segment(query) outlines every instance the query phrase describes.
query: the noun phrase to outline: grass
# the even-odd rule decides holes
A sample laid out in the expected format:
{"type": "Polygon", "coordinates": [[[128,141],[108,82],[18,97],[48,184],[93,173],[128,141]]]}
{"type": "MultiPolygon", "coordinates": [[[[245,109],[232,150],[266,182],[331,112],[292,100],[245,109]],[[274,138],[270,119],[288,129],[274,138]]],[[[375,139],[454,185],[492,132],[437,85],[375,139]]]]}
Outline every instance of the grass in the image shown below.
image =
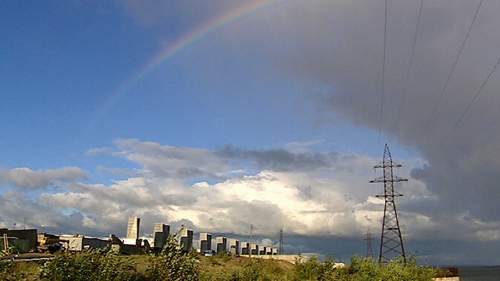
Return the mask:
{"type": "Polygon", "coordinates": [[[200,277],[201,280],[255,280],[295,280],[294,275],[294,265],[288,262],[276,260],[269,260],[241,257],[233,257],[215,256],[213,257],[203,257],[200,261],[201,276],[200,277]]]}

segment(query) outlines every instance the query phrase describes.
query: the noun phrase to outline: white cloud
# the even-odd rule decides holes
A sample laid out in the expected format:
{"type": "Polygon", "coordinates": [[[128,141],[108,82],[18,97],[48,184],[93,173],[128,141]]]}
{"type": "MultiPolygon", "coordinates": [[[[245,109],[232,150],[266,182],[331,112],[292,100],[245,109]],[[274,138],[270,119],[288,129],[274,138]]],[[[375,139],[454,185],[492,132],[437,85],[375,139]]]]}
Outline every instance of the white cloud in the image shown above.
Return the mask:
{"type": "MultiPolygon", "coordinates": [[[[253,225],[255,234],[270,235],[285,227],[288,233],[307,235],[326,235],[355,236],[364,231],[367,226],[377,227],[381,214],[381,206],[373,202],[372,195],[382,188],[366,183],[371,175],[371,167],[376,161],[366,156],[358,155],[323,154],[306,152],[295,153],[285,150],[248,150],[238,149],[236,154],[223,154],[219,151],[162,145],[158,143],[135,140],[118,140],[116,144],[115,157],[122,157],[140,166],[135,176],[108,185],[76,183],[69,184],[64,192],[40,194],[39,203],[55,210],[76,210],[82,214],[84,226],[101,232],[113,231],[112,227],[125,225],[127,215],[139,215],[151,223],[153,219],[175,223],[181,221],[198,229],[216,232],[230,232],[244,235],[248,233],[249,225],[253,225]],[[245,165],[255,160],[256,154],[262,167],[256,174],[245,173],[245,165]],[[289,164],[290,159],[294,160],[307,159],[306,164],[289,164]],[[186,184],[193,178],[199,179],[204,177],[213,179],[186,184]],[[214,175],[226,174],[231,176],[216,178],[217,182],[213,182],[214,175]],[[265,169],[270,161],[277,170],[265,169]],[[191,174],[182,173],[183,170],[198,171],[191,174]],[[369,224],[364,217],[368,215],[372,220],[369,224]]],[[[408,190],[412,199],[418,200],[426,195],[425,186],[416,183],[408,190]]],[[[422,214],[414,212],[407,215],[416,219],[422,214]]],[[[148,222],[145,226],[148,233],[148,222]]]]}
{"type": "MultiPolygon", "coordinates": [[[[70,183],[62,186],[62,191],[44,193],[31,199],[21,194],[4,194],[0,199],[7,203],[0,206],[0,214],[9,221],[20,221],[23,216],[38,218],[37,223],[49,225],[52,229],[62,231],[85,231],[91,234],[124,233],[128,215],[137,215],[143,218],[143,233],[150,233],[154,222],[166,222],[176,226],[184,224],[199,230],[247,235],[251,223],[254,227],[254,235],[274,236],[283,226],[289,234],[309,236],[336,235],[346,237],[358,237],[368,229],[378,231],[383,209],[381,200],[373,197],[382,191],[382,185],[369,185],[368,180],[374,175],[371,167],[377,160],[363,155],[321,154],[310,158],[311,153],[300,152],[300,158],[290,151],[278,150],[281,152],[262,150],[257,153],[263,167],[268,167],[267,160],[278,170],[260,168],[256,174],[245,173],[245,163],[254,161],[254,151],[239,150],[237,161],[217,151],[169,146],[135,140],[122,140],[117,142],[114,156],[124,158],[138,165],[134,176],[108,184],[70,183]],[[310,159],[309,166],[287,164],[287,169],[282,169],[281,161],[301,159],[310,159]],[[20,212],[3,209],[30,204],[32,207],[20,212]],[[214,174],[228,173],[228,171],[240,171],[228,177],[213,178],[214,174]],[[184,169],[202,171],[189,175],[178,172],[184,169]],[[60,219],[39,219],[46,214],[60,219]],[[320,159],[316,163],[311,159],[320,159]]],[[[396,187],[406,195],[399,200],[401,222],[405,237],[412,239],[427,239],[452,235],[457,239],[493,240],[498,239],[496,224],[488,224],[466,214],[453,217],[430,213],[427,207],[437,201],[423,183],[411,178],[409,183],[396,187]],[[465,230],[459,236],[453,231],[458,227],[465,230]]],[[[410,166],[402,174],[408,173],[410,166]]]]}

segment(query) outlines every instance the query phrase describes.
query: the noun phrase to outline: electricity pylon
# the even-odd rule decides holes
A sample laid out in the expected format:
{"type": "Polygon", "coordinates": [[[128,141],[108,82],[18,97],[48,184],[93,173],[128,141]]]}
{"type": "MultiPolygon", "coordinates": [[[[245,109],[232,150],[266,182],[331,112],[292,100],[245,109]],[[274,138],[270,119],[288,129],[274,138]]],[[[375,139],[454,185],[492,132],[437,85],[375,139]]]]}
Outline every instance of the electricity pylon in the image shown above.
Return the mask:
{"type": "Polygon", "coordinates": [[[373,167],[377,169],[382,169],[383,173],[383,176],[370,181],[370,183],[384,183],[384,195],[377,195],[377,196],[385,199],[384,210],[384,214],[382,224],[379,258],[379,263],[387,263],[393,259],[401,256],[406,263],[406,257],[397,212],[395,198],[403,195],[395,192],[394,187],[395,183],[408,181],[408,179],[400,178],[394,175],[393,168],[403,167],[402,165],[394,163],[388,145],[385,143],[383,162],[373,167]]]}

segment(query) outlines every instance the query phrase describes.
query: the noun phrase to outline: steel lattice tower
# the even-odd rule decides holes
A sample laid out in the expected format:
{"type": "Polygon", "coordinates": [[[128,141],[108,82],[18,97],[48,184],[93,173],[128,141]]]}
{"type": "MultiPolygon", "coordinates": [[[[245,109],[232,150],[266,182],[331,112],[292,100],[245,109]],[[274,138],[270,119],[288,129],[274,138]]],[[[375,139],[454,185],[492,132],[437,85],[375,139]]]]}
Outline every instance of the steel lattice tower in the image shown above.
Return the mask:
{"type": "Polygon", "coordinates": [[[383,162],[373,167],[377,169],[382,169],[383,173],[383,176],[370,181],[370,183],[384,183],[384,195],[377,195],[377,197],[382,197],[385,201],[381,237],[379,257],[379,263],[386,263],[395,258],[402,257],[405,263],[406,261],[405,252],[397,212],[395,198],[403,195],[395,193],[394,188],[395,183],[407,181],[409,179],[400,178],[394,175],[393,168],[397,168],[403,165],[393,163],[389,147],[386,143],[384,153],[383,162]]]}

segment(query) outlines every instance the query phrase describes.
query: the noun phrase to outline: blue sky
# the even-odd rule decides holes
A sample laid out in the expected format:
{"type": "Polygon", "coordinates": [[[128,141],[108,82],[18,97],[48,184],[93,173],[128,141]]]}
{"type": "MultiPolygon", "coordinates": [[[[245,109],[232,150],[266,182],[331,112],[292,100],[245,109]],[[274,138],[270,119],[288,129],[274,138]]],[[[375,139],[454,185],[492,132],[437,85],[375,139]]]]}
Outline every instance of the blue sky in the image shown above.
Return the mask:
{"type": "MultiPolygon", "coordinates": [[[[246,226],[237,225],[241,216],[253,219],[260,237],[272,237],[278,225],[289,225],[289,231],[304,244],[288,246],[300,250],[322,251],[313,247],[313,236],[355,240],[369,227],[377,230],[381,204],[371,197],[383,188],[366,183],[377,175],[371,168],[382,156],[384,142],[390,142],[394,157],[406,166],[399,173],[411,181],[401,187],[406,196],[400,201],[404,231],[413,248],[429,262],[452,263],[499,263],[489,256],[469,258],[454,250],[448,254],[422,246],[452,238],[452,244],[468,240],[467,248],[476,251],[500,240],[500,219],[494,210],[497,203],[496,170],[500,168],[498,115],[496,90],[500,87],[496,71],[458,128],[451,127],[484,80],[498,55],[499,44],[495,11],[500,4],[488,3],[479,13],[462,56],[455,56],[471,22],[476,3],[452,0],[424,5],[412,66],[408,69],[415,29],[418,1],[390,2],[386,62],[382,61],[383,39],[383,1],[275,1],[211,30],[152,69],[136,82],[137,74],[163,50],[194,30],[253,1],[244,0],[190,1],[3,1],[0,5],[0,132],[0,225],[9,225],[28,216],[28,226],[37,227],[43,222],[53,232],[82,232],[98,235],[123,231],[118,214],[143,216],[145,228],[162,219],[174,225],[185,223],[197,230],[245,235],[246,226]],[[459,61],[442,102],[437,99],[455,58],[459,61]],[[381,91],[381,63],[386,63],[385,91],[381,91]],[[228,217],[212,210],[214,206],[237,215],[228,217]],[[431,108],[437,105],[440,114],[429,122],[431,108]],[[318,223],[327,221],[324,230],[316,227],[318,223]],[[380,111],[381,94],[384,101],[384,112],[380,111]],[[58,219],[43,218],[39,215],[52,215],[58,219]]],[[[346,248],[342,253],[354,254],[362,247],[346,248]]]]}
{"type": "Polygon", "coordinates": [[[1,72],[3,100],[1,114],[3,121],[2,155],[5,166],[26,165],[43,168],[74,163],[86,149],[96,146],[109,145],[114,139],[131,137],[168,143],[174,145],[212,148],[227,144],[234,144],[253,148],[282,146],[288,142],[322,139],[331,147],[379,154],[379,146],[356,142],[361,135],[375,135],[365,130],[355,128],[344,120],[326,120],[317,111],[313,95],[329,90],[325,86],[280,75],[261,53],[281,52],[284,46],[271,46],[269,50],[259,50],[254,53],[239,53],[233,48],[225,48],[220,39],[229,27],[225,26],[206,35],[200,40],[165,62],[129,90],[97,121],[96,116],[109,98],[170,40],[202,23],[206,16],[193,17],[191,23],[179,24],[186,15],[176,13],[159,26],[138,23],[119,3],[71,2],[63,4],[54,2],[25,4],[5,1],[1,21],[4,36],[1,72]]]}

